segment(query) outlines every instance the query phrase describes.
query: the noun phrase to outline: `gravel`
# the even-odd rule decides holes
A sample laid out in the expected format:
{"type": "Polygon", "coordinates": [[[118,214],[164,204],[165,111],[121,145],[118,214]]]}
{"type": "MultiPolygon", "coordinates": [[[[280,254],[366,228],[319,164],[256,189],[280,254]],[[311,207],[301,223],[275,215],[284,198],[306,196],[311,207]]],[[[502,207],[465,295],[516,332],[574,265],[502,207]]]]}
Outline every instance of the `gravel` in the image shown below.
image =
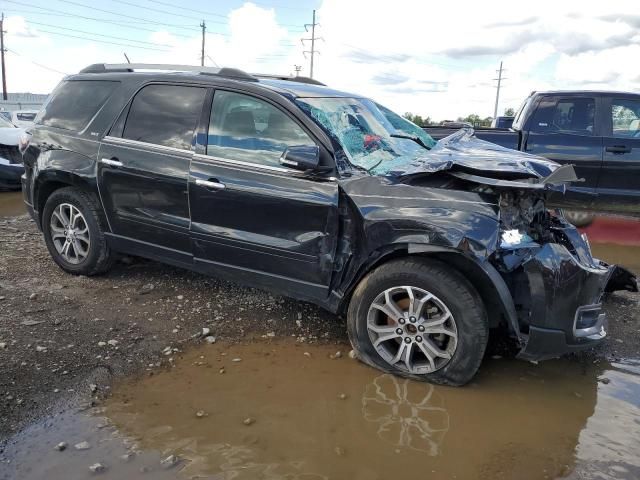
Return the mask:
{"type": "Polygon", "coordinates": [[[345,343],[347,339],[343,321],[312,305],[138,258],[125,257],[105,276],[85,277],[66,274],[52,261],[36,226],[27,216],[11,218],[0,218],[0,428],[0,443],[30,423],[45,415],[55,414],[74,404],[79,406],[100,402],[100,396],[108,393],[108,386],[117,376],[150,374],[159,369],[171,368],[170,356],[199,343],[263,341],[272,332],[276,337],[305,336],[307,343],[345,343]]]}

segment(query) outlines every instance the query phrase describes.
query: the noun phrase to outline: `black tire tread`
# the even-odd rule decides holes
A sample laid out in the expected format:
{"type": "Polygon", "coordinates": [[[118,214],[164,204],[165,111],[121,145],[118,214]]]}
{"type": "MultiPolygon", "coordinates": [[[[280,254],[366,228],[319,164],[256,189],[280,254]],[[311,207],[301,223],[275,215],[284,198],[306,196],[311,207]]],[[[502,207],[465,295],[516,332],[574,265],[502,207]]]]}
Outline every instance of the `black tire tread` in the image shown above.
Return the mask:
{"type": "Polygon", "coordinates": [[[115,262],[116,256],[109,246],[104,233],[109,228],[106,219],[98,202],[94,195],[82,189],[70,186],[61,188],[53,191],[46,201],[43,211],[42,225],[43,233],[46,228],[46,222],[48,219],[44,212],[48,211],[47,207],[50,201],[54,201],[59,197],[66,197],[80,203],[83,208],[87,210],[87,214],[92,216],[96,227],[94,234],[91,239],[92,243],[98,250],[98,257],[83,269],[77,271],[71,270],[61,263],[54,257],[54,259],[59,266],[69,273],[79,275],[94,276],[103,274],[109,270],[115,262]]]}
{"type": "Polygon", "coordinates": [[[489,326],[488,317],[482,300],[476,289],[462,274],[440,261],[424,257],[415,256],[392,260],[379,266],[366,275],[356,288],[353,294],[347,315],[349,335],[352,344],[363,361],[368,364],[391,373],[419,380],[443,385],[460,386],[469,382],[479,368],[487,345],[489,333],[489,326]],[[468,307],[468,314],[471,319],[470,325],[465,326],[474,337],[477,343],[479,350],[468,365],[465,372],[445,372],[447,366],[433,373],[424,375],[416,375],[393,370],[388,365],[379,363],[373,360],[370,355],[366,354],[357,332],[357,319],[359,307],[364,307],[357,304],[371,284],[383,284],[403,281],[408,271],[420,277],[433,279],[440,285],[453,293],[457,301],[468,307]]]}

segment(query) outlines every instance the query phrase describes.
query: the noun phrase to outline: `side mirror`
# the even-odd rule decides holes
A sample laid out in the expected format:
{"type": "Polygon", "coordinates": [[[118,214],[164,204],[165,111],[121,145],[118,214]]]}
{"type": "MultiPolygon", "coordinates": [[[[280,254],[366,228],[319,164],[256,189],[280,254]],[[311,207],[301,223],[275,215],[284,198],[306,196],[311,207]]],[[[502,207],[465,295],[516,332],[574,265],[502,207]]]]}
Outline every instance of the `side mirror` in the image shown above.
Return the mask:
{"type": "Polygon", "coordinates": [[[279,160],[280,164],[286,167],[304,171],[309,170],[314,170],[318,168],[320,161],[320,148],[316,145],[294,145],[286,148],[279,160]]]}

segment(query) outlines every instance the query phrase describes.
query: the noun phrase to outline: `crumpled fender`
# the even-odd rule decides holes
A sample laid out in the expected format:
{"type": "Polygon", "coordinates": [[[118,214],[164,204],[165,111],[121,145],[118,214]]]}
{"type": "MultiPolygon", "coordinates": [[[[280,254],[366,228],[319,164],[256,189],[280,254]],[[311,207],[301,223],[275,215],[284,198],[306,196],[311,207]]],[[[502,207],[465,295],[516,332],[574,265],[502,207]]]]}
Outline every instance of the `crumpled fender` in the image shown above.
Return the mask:
{"type": "Polygon", "coordinates": [[[483,259],[488,257],[497,249],[499,233],[499,207],[495,196],[456,190],[433,189],[399,183],[379,177],[363,176],[343,183],[342,187],[351,202],[351,207],[357,211],[355,217],[361,219],[361,237],[365,243],[363,251],[372,252],[387,245],[400,243],[407,244],[413,243],[434,245],[453,248],[483,259]]]}

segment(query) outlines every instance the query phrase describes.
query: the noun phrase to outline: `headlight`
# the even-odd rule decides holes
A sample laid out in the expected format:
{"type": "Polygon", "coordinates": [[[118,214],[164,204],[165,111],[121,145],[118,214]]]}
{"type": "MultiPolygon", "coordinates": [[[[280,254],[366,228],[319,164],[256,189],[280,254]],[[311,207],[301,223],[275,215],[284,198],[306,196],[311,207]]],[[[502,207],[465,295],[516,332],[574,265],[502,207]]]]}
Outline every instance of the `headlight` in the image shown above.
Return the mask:
{"type": "Polygon", "coordinates": [[[532,238],[526,233],[520,231],[516,229],[506,230],[502,232],[501,237],[500,248],[512,248],[535,244],[532,238]]]}
{"type": "Polygon", "coordinates": [[[31,136],[29,133],[25,132],[20,137],[18,143],[18,148],[20,153],[23,155],[29,146],[31,138],[31,136]]]}

